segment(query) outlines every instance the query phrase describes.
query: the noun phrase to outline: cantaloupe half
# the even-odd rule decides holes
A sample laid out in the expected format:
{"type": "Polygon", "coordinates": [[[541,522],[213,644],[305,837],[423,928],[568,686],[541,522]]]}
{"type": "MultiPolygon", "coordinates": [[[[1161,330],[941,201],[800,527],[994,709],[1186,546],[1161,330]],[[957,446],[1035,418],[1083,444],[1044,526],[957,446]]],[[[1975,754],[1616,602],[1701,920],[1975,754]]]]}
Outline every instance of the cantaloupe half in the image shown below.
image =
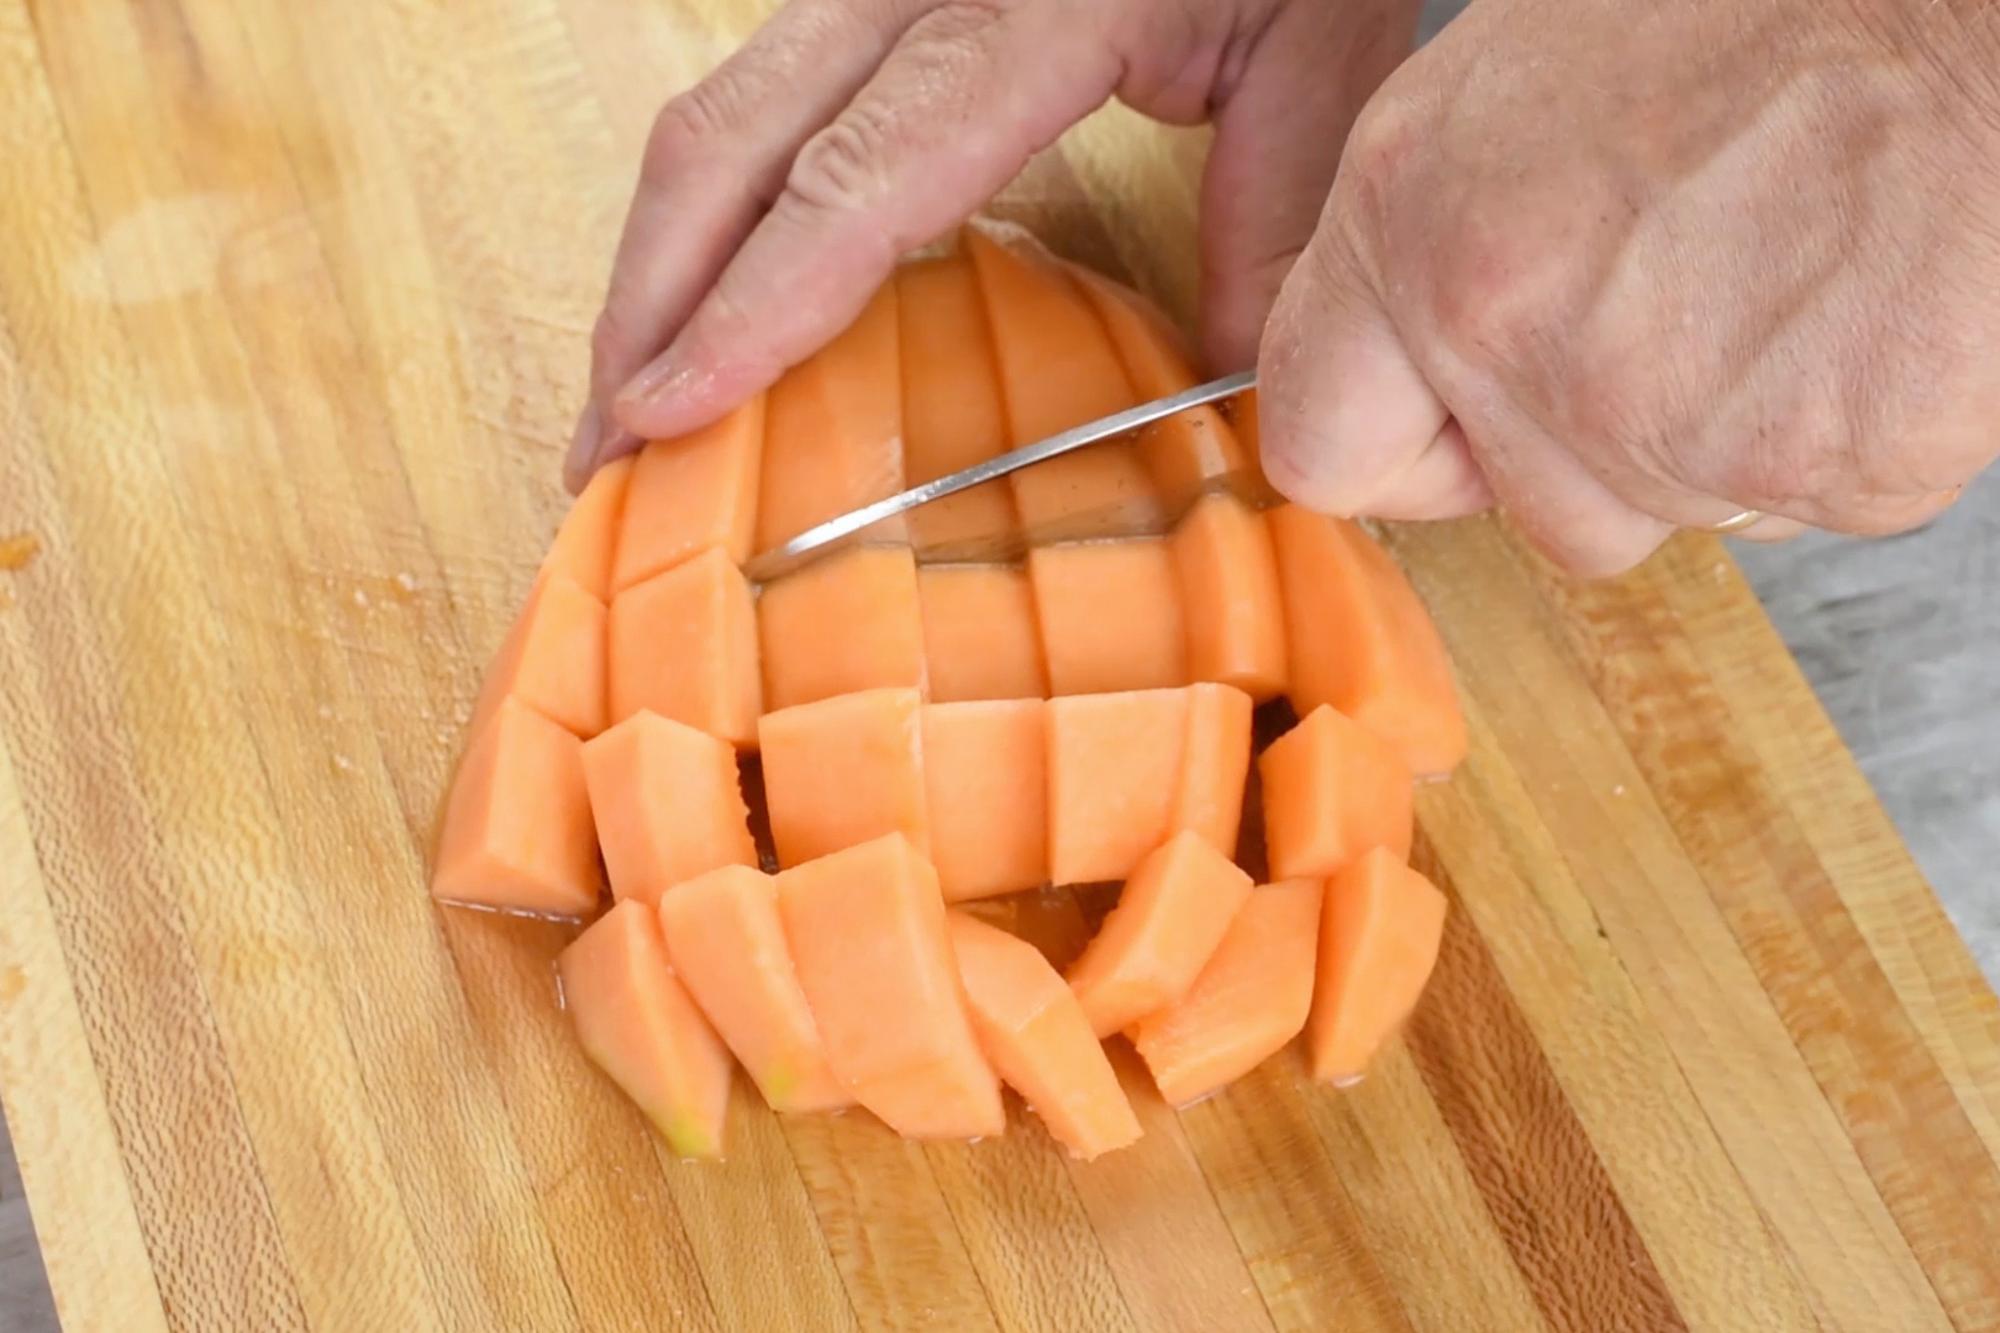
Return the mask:
{"type": "Polygon", "coordinates": [[[614,895],[655,904],[667,888],[724,865],[754,866],[758,861],[739,781],[736,751],[725,740],[643,710],[583,745],[582,758],[591,811],[614,895]]]}
{"type": "Polygon", "coordinates": [[[901,833],[921,849],[930,846],[919,695],[913,688],[860,691],[767,714],[759,721],[765,793],[775,849],[781,866],[793,866],[890,834],[901,833]]]}
{"type": "Polygon", "coordinates": [[[1318,975],[1307,1031],[1309,1062],[1314,1077],[1344,1085],[1359,1079],[1382,1046],[1397,1033],[1417,1003],[1435,965],[1447,909],[1443,893],[1389,850],[1376,849],[1334,878],[1327,887],[1319,939],[1318,975]]]}
{"type": "Polygon", "coordinates": [[[1267,849],[1272,875],[1284,878],[1332,876],[1375,848],[1387,848],[1400,859],[1407,859],[1413,836],[1412,779],[1399,754],[1377,735],[1324,704],[1267,747],[1259,759],[1267,849]]]}

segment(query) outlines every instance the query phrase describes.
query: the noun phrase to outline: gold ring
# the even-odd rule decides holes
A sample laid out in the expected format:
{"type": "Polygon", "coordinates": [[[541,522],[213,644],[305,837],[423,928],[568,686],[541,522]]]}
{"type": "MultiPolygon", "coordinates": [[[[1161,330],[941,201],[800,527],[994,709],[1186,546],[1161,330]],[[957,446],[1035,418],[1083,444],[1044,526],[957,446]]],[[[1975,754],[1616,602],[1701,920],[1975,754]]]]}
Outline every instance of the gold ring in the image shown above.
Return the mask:
{"type": "Polygon", "coordinates": [[[1753,526],[1767,516],[1762,511],[1753,509],[1745,509],[1718,523],[1706,526],[1703,531],[1719,535],[1727,535],[1739,533],[1753,526]]]}

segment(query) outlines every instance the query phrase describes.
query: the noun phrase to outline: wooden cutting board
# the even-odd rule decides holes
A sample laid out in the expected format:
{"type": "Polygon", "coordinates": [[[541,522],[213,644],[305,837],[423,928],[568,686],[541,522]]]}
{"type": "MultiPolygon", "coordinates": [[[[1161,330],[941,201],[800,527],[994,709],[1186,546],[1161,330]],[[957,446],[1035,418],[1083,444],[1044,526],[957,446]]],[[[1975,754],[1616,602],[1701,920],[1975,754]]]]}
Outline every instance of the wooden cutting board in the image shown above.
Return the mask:
{"type": "MultiPolygon", "coordinates": [[[[860,1116],[780,1122],[743,1097],[724,1166],[674,1163],[575,1050],[550,994],[560,930],[433,910],[421,853],[469,701],[561,509],[555,459],[580,397],[590,321],[651,109],[737,42],[757,18],[750,0],[497,0],[477,5],[391,0],[0,0],[0,541],[18,535],[0,582],[0,1084],[58,1304],[73,1329],[1061,1328],[1068,1329],[1978,1329],[2000,1324],[2000,1010],[1726,555],[1690,538],[1618,584],[1568,585],[1486,521],[1394,534],[1460,665],[1476,746],[1457,779],[1422,795],[1423,858],[1454,902],[1437,981],[1404,1040],[1356,1090],[1311,1087],[1288,1057],[1182,1116],[1145,1099],[1143,1145],[1086,1167],[1066,1161],[1029,1119],[980,1146],[909,1146],[860,1116]]],[[[1005,204],[1069,253],[1133,275],[1185,313],[1192,288],[1190,177],[1202,144],[1107,112],[1033,167],[1005,204]]]]}

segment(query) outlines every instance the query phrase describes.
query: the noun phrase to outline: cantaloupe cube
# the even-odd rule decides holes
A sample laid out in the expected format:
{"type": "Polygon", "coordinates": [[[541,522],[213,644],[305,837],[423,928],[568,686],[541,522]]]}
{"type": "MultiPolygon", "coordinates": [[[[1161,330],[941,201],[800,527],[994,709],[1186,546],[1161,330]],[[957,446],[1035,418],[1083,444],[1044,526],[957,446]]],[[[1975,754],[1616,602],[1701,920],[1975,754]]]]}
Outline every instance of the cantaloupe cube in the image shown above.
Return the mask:
{"type": "Polygon", "coordinates": [[[487,674],[475,706],[469,732],[481,731],[502,698],[514,697],[583,738],[596,735],[606,724],[606,610],[603,604],[563,572],[548,572],[537,581],[487,674]]]}
{"type": "Polygon", "coordinates": [[[721,866],[758,863],[739,780],[736,751],[728,742],[691,727],[643,710],[583,746],[582,757],[590,804],[614,895],[655,904],[667,888],[721,866]]]}
{"type": "Polygon", "coordinates": [[[610,601],[612,568],[634,461],[628,456],[599,468],[560,524],[537,578],[566,577],[602,603],[610,601]]]}
{"type": "Polygon", "coordinates": [[[1218,493],[1203,497],[1178,521],[1171,543],[1186,642],[1188,673],[1192,680],[1221,682],[1238,687],[1260,702],[1284,692],[1288,676],[1283,611],[1275,554],[1263,515],[1233,495],[1218,493]]]}
{"type": "Polygon", "coordinates": [[[1397,753],[1383,739],[1324,704],[1266,748],[1259,760],[1266,842],[1271,873],[1278,878],[1328,878],[1376,847],[1390,849],[1400,859],[1407,859],[1413,838],[1412,777],[1397,753]]]}
{"type": "Polygon", "coordinates": [[[953,902],[1040,887],[1048,881],[1046,742],[1045,703],[1040,699],[931,704],[922,709],[922,750],[931,845],[944,899],[953,902]]]}
{"type": "Polygon", "coordinates": [[[774,1110],[785,1112],[832,1110],[851,1104],[852,1097],[831,1072],[784,935],[774,878],[748,866],[728,865],[678,884],[664,894],[658,905],[668,953],[676,974],[774,1110]]]}
{"type": "MultiPolygon", "coordinates": [[[[1005,452],[1009,443],[985,310],[971,261],[962,254],[906,263],[896,272],[900,333],[904,463],[907,485],[916,485],[960,470],[1005,452]]],[[[1017,520],[1009,486],[1003,480],[930,502],[907,515],[912,540],[919,550],[1010,533],[1017,520]]]]}
{"type": "Polygon", "coordinates": [[[1165,1101],[1181,1107],[1206,1096],[1253,1069],[1288,1043],[1304,1027],[1312,1003],[1321,918],[1322,884],[1315,880],[1293,880],[1254,889],[1239,909],[1222,940],[1186,994],[1169,1007],[1139,1020],[1130,1035],[1165,1101]]]}
{"type": "Polygon", "coordinates": [[[1187,730],[1177,796],[1168,826],[1174,831],[1193,830],[1226,856],[1235,856],[1252,748],[1253,707],[1249,696],[1232,686],[1203,683],[1188,688],[1187,730]]]}
{"type": "Polygon", "coordinates": [[[1289,648],[1289,691],[1295,707],[1303,714],[1325,703],[1390,741],[1411,771],[1423,777],[1450,772],[1464,756],[1468,740],[1448,657],[1432,621],[1398,565],[1356,524],[1284,505],[1267,515],[1279,566],[1289,648]]]}
{"type": "Polygon", "coordinates": [[[945,924],[945,912],[935,873],[908,839],[896,833],[786,870],[777,878],[780,911],[799,980],[817,1025],[829,1065],[860,1103],[899,1132],[915,1137],[968,1138],[1001,1133],[1005,1126],[997,1080],[978,1054],[945,924]]]}
{"type": "Polygon", "coordinates": [[[929,847],[919,694],[915,689],[878,689],[847,694],[766,714],[759,722],[766,801],[779,864],[793,866],[893,833],[905,834],[919,849],[929,847]]]}
{"type": "MultiPolygon", "coordinates": [[[[772,548],[827,519],[904,489],[896,293],[892,283],[883,285],[853,324],[805,362],[791,368],[768,392],[756,546],[761,550],[772,548]]],[[[871,530],[871,536],[890,541],[905,536],[907,526],[898,518],[871,530]]]]}
{"type": "Polygon", "coordinates": [[[766,707],[780,709],[858,690],[892,686],[924,687],[926,679],[924,634],[913,554],[907,547],[857,546],[825,557],[765,586],[757,602],[766,707]]]}
{"type": "Polygon", "coordinates": [[[1051,693],[1063,695],[1170,687],[1187,683],[1186,645],[1177,579],[1168,543],[1159,537],[1037,547],[1027,554],[1051,693]]]}
{"type": "Polygon", "coordinates": [[[578,916],[594,907],[601,890],[596,841],[583,776],[580,741],[573,734],[520,701],[503,698],[469,744],[453,782],[441,828],[431,892],[440,901],[552,916],[578,916]]]}
{"type": "Polygon", "coordinates": [[[645,709],[710,733],[741,747],[755,746],[761,701],[756,618],[748,585],[726,551],[715,547],[618,593],[609,614],[610,700],[613,723],[645,709]]]}
{"type": "Polygon", "coordinates": [[[1185,751],[1189,697],[1185,689],[1074,696],[1049,700],[1046,708],[1050,874],[1055,884],[1071,884],[1121,879],[1167,838],[1178,799],[1185,751]]]}
{"type": "Polygon", "coordinates": [[[752,555],[765,419],[765,398],[761,393],[714,423],[682,438],[648,443],[635,458],[612,578],[613,588],[621,590],[713,547],[720,547],[739,565],[752,555]]]}
{"type": "Polygon", "coordinates": [[[1087,1160],[1137,1141],[1141,1129],[1113,1069],[1072,991],[1037,948],[1025,941],[956,910],[948,914],[952,943],[975,1032],[988,1062],[1043,1121],[1053,1137],[1077,1157],[1087,1160]]]}
{"type": "Polygon", "coordinates": [[[1181,832],[1143,860],[1121,890],[1118,902],[1069,972],[1069,982],[1096,1034],[1104,1038],[1181,999],[1219,944],[1253,885],[1248,875],[1196,833],[1181,832]]]}
{"type": "Polygon", "coordinates": [[[630,900],[619,904],[569,945],[557,960],[563,998],[586,1054],[637,1104],[676,1153],[683,1157],[719,1158],[722,1154],[732,1060],[670,966],[658,919],[650,905],[630,900]]]}
{"type": "Polygon", "coordinates": [[[1319,940],[1318,976],[1307,1031],[1308,1060],[1314,1077],[1344,1085],[1359,1079],[1378,1050],[1399,1030],[1418,1001],[1437,959],[1446,909],[1444,895],[1387,849],[1377,849],[1346,869],[1327,886],[1319,940]]]}
{"type": "Polygon", "coordinates": [[[990,699],[1042,698],[1048,691],[1033,594],[1026,570],[1016,566],[945,565],[920,567],[917,572],[930,698],[938,702],[990,699]]]}

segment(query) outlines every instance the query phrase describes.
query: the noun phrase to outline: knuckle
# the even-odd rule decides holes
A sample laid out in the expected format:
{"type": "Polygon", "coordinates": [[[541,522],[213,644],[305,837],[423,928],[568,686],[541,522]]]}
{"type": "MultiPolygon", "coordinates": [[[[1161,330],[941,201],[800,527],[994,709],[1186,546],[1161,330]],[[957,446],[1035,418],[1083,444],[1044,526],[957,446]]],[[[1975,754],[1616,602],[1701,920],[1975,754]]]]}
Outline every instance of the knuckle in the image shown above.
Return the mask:
{"type": "Polygon", "coordinates": [[[1445,250],[1449,256],[1433,293],[1434,316],[1441,339],[1464,362],[1474,365],[1516,365],[1544,358],[1561,326],[1562,292],[1568,277],[1566,258],[1533,235],[1504,221],[1510,210],[1500,208],[1484,212],[1491,221],[1468,222],[1445,250]]]}
{"type": "Polygon", "coordinates": [[[755,97],[741,76],[725,65],[686,91],[668,100],[654,119],[642,158],[642,173],[653,179],[678,167],[710,156],[743,125],[755,97]]]}
{"type": "Polygon", "coordinates": [[[798,153],[785,184],[785,194],[794,204],[814,213],[860,212],[878,199],[885,189],[894,149],[894,131],[878,116],[856,105],[806,141],[798,153]]]}

